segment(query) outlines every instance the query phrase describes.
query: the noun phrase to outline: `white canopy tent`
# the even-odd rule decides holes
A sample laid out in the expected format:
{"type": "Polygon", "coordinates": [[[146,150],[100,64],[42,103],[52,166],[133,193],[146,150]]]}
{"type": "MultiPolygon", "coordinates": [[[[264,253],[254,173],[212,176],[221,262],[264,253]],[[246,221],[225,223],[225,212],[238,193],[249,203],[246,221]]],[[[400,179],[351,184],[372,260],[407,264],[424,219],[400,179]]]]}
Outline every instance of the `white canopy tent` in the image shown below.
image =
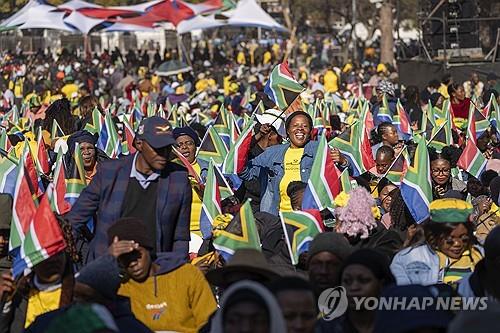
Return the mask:
{"type": "Polygon", "coordinates": [[[120,23],[114,23],[108,27],[98,31],[103,32],[137,32],[144,31],[148,32],[155,31],[155,29],[149,27],[136,25],[120,23]]]}
{"type": "Polygon", "coordinates": [[[72,25],[73,26],[81,32],[85,34],[89,33],[91,29],[105,21],[105,20],[101,19],[97,19],[88,17],[75,10],[73,11],[72,11],[70,15],[65,18],[64,19],[64,23],[65,22],[72,25]]]}
{"type": "Polygon", "coordinates": [[[21,30],[26,29],[35,29],[39,28],[46,29],[52,29],[64,31],[74,32],[76,30],[71,27],[65,24],[64,21],[65,12],[57,11],[53,11],[55,7],[44,5],[40,5],[38,6],[32,7],[27,10],[27,20],[21,25],[17,28],[21,30]]]}
{"type": "Polygon", "coordinates": [[[182,34],[196,30],[201,30],[205,29],[214,28],[227,25],[227,21],[215,20],[214,15],[206,16],[199,15],[187,20],[182,21],[177,27],[176,31],[177,29],[178,34],[182,34]]]}
{"type": "Polygon", "coordinates": [[[57,7],[57,8],[62,9],[75,11],[76,10],[84,8],[102,8],[102,6],[80,0],[72,0],[70,1],[62,4],[57,7]]]}
{"type": "MultiPolygon", "coordinates": [[[[0,24],[4,27],[14,27],[22,24],[27,21],[29,17],[28,13],[30,9],[42,5],[36,0],[31,0],[22,8],[16,13],[5,20],[0,24]]],[[[53,9],[52,5],[47,7],[52,7],[53,9]]]]}
{"type": "Polygon", "coordinates": [[[280,30],[284,31],[288,30],[280,24],[275,20],[257,4],[255,0],[242,0],[238,2],[238,3],[236,8],[229,19],[228,22],[229,25],[238,26],[246,26],[257,27],[280,30]]]}

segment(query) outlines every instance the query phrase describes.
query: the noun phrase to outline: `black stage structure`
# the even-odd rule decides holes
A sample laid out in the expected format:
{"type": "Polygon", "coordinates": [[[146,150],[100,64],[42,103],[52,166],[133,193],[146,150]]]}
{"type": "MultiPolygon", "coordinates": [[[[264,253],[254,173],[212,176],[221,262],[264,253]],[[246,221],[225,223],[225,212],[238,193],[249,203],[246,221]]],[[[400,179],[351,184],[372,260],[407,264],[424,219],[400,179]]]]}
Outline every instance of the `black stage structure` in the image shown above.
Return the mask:
{"type": "MultiPolygon", "coordinates": [[[[456,81],[463,81],[469,79],[471,71],[476,71],[484,81],[488,73],[495,73],[500,77],[500,1],[482,0],[420,0],[417,15],[420,32],[418,55],[410,59],[406,57],[404,51],[398,51],[398,65],[400,82],[405,85],[415,84],[422,88],[433,78],[439,79],[446,73],[450,73],[456,81]]],[[[398,41],[398,45],[403,45],[402,41],[398,41]]]]}

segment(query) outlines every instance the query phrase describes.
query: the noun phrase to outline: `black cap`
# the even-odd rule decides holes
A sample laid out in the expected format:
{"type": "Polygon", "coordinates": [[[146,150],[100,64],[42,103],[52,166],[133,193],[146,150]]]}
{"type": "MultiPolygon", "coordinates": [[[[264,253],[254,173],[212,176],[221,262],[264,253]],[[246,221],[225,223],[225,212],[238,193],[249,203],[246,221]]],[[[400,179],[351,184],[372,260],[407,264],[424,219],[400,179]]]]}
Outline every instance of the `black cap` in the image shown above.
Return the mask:
{"type": "Polygon", "coordinates": [[[186,135],[192,138],[196,146],[199,146],[200,142],[200,138],[192,128],[188,126],[184,126],[186,127],[179,127],[174,129],[173,132],[174,139],[176,139],[181,136],[184,135],[186,135]]]}
{"type": "Polygon", "coordinates": [[[156,148],[161,148],[172,145],[176,144],[172,131],[173,129],[169,121],[163,118],[156,116],[152,116],[154,117],[149,117],[142,120],[138,128],[136,135],[136,139],[145,140],[151,147],[156,148]]]}

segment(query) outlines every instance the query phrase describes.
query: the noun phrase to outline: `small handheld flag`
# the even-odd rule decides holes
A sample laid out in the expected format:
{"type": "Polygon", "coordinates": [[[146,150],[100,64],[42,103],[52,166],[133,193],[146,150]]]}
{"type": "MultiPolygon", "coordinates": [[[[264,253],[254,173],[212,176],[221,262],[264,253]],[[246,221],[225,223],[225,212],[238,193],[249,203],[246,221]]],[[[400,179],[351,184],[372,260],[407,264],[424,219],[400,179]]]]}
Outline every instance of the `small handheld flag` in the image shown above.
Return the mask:
{"type": "Polygon", "coordinates": [[[323,232],[324,230],[322,219],[318,210],[306,210],[304,211],[280,212],[280,217],[291,259],[293,265],[298,265],[300,254],[309,250],[309,245],[316,235],[323,232]]]}
{"type": "Polygon", "coordinates": [[[253,134],[253,130],[255,123],[250,123],[243,131],[236,142],[231,148],[228,153],[225,159],[222,170],[223,174],[238,174],[244,169],[247,158],[249,152],[253,134]]]}
{"type": "Polygon", "coordinates": [[[335,197],[341,190],[340,176],[341,172],[337,168],[331,157],[330,148],[327,143],[325,135],[320,135],[317,151],[313,163],[310,177],[308,181],[306,189],[304,193],[302,205],[302,209],[317,209],[322,210],[328,207],[333,207],[333,201],[335,197]]]}
{"type": "MultiPolygon", "coordinates": [[[[288,63],[285,61],[274,68],[271,73],[269,79],[264,87],[264,91],[275,104],[283,111],[287,111],[291,106],[299,100],[299,95],[306,89],[296,81],[293,75],[288,67],[288,63]]],[[[288,110],[289,111],[293,112],[293,110],[288,110]]]]}
{"type": "Polygon", "coordinates": [[[429,216],[429,205],[433,198],[432,195],[432,189],[430,173],[430,163],[426,145],[425,138],[421,137],[416,137],[415,140],[417,147],[412,165],[409,166],[401,185],[401,194],[412,216],[417,223],[423,223],[429,216]]]}
{"type": "Polygon", "coordinates": [[[250,201],[247,201],[241,206],[239,215],[234,218],[238,219],[241,225],[241,235],[236,234],[223,230],[215,232],[213,244],[214,248],[219,251],[225,260],[228,260],[234,253],[237,249],[246,248],[261,250],[260,240],[255,221],[251,208],[250,201]]]}
{"type": "Polygon", "coordinates": [[[205,186],[202,203],[202,207],[200,219],[200,228],[202,235],[203,239],[210,239],[212,236],[212,230],[213,222],[216,216],[222,214],[221,203],[221,196],[217,182],[214,169],[214,163],[212,159],[209,164],[205,186]]]}

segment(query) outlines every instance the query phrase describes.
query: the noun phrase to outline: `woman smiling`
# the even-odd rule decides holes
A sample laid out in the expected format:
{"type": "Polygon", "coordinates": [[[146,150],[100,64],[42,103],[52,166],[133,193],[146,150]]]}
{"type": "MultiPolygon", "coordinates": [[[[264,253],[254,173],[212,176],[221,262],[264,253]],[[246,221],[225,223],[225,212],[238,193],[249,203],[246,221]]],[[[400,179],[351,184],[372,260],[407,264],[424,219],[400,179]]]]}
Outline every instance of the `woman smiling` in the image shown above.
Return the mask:
{"type": "Polygon", "coordinates": [[[424,224],[425,239],[399,252],[394,258],[391,265],[391,270],[395,277],[398,285],[417,284],[427,285],[439,283],[450,283],[458,280],[468,273],[472,272],[476,263],[482,259],[482,250],[475,245],[475,239],[473,233],[473,225],[470,221],[470,215],[472,211],[472,205],[462,200],[454,199],[440,199],[433,201],[430,205],[431,220],[424,224]]]}
{"type": "MultiPolygon", "coordinates": [[[[308,182],[318,143],[317,141],[311,141],[310,137],[313,126],[312,118],[305,111],[296,111],[289,115],[285,122],[286,133],[288,137],[288,142],[284,144],[272,146],[266,149],[265,152],[247,163],[246,168],[238,175],[244,180],[250,180],[255,178],[259,178],[261,182],[261,201],[260,210],[277,215],[279,210],[292,211],[290,201],[286,191],[289,183],[293,181],[308,182]]],[[[347,164],[345,159],[336,148],[331,152],[334,162],[342,164],[347,164]]]]}

